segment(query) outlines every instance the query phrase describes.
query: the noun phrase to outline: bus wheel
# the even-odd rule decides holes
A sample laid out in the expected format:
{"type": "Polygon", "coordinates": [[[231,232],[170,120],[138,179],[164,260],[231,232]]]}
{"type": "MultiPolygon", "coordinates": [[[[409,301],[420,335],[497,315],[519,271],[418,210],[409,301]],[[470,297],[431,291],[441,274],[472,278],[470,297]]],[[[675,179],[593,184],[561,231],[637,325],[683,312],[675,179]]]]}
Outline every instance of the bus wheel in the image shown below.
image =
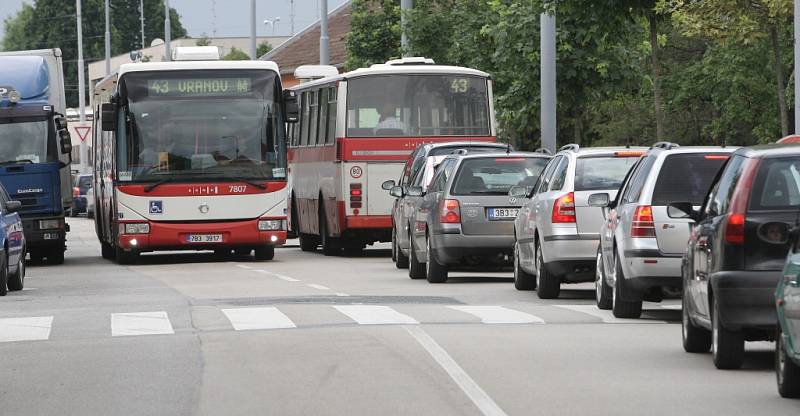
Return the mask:
{"type": "Polygon", "coordinates": [[[101,245],[101,255],[103,259],[112,260],[115,258],[115,253],[114,248],[110,243],[102,242],[101,245]]]}
{"type": "Polygon", "coordinates": [[[254,250],[255,258],[256,260],[263,261],[273,260],[275,253],[275,247],[270,245],[271,246],[265,246],[259,247],[254,250]]]}
{"type": "Polygon", "coordinates": [[[336,239],[329,236],[327,228],[328,228],[324,208],[320,208],[319,223],[320,238],[322,249],[323,254],[326,256],[333,256],[339,254],[341,248],[336,239]]]}

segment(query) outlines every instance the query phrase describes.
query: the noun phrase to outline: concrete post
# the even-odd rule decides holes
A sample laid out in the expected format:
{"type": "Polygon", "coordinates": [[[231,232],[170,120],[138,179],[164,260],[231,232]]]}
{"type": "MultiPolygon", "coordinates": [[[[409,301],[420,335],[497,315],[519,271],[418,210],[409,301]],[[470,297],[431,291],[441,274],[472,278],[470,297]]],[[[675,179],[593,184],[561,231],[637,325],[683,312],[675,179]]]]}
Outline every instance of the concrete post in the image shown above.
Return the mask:
{"type": "Polygon", "coordinates": [[[329,65],[329,47],[328,24],[328,7],[327,0],[319,0],[320,20],[320,65],[329,65]]]}
{"type": "Polygon", "coordinates": [[[541,69],[540,73],[541,93],[541,107],[540,111],[541,125],[541,147],[548,149],[555,153],[556,149],[556,103],[557,99],[556,94],[556,21],[555,16],[547,13],[542,13],[540,17],[541,27],[540,41],[541,55],[541,69]]]}
{"type": "Polygon", "coordinates": [[[165,0],[165,40],[165,61],[172,61],[171,52],[171,32],[170,11],[169,0],[165,0]]]}
{"type": "Polygon", "coordinates": [[[256,55],[257,51],[256,30],[256,0],[251,0],[250,3],[250,53],[251,59],[255,60],[259,58],[256,55]]]}
{"type": "Polygon", "coordinates": [[[110,21],[109,0],[105,0],[105,63],[106,75],[109,75],[111,71],[111,66],[110,62],[111,56],[110,33],[110,21]]]}
{"type": "MultiPolygon", "coordinates": [[[[77,29],[78,49],[78,92],[79,97],[78,102],[79,120],[82,126],[86,120],[85,111],[85,81],[84,64],[83,51],[82,28],[82,21],[81,0],[76,0],[77,29]]],[[[84,173],[87,168],[88,154],[88,150],[86,141],[81,141],[79,152],[79,170],[84,173]]]]}
{"type": "Polygon", "coordinates": [[[410,47],[406,31],[406,13],[413,9],[413,0],[401,0],[401,52],[403,57],[410,56],[410,47]]]}

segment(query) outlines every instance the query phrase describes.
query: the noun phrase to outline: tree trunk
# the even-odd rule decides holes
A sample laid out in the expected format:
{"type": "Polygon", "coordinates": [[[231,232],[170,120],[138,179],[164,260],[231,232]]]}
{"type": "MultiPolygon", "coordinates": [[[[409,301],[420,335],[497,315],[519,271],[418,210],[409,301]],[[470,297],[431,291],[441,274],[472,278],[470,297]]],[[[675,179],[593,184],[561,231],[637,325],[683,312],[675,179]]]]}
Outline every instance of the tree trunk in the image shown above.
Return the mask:
{"type": "Polygon", "coordinates": [[[658,142],[664,140],[664,133],[663,118],[661,102],[661,92],[660,75],[658,53],[658,30],[657,17],[655,12],[651,11],[648,15],[650,34],[651,53],[652,65],[653,90],[654,102],[654,110],[656,125],[656,136],[658,142]]]}
{"type": "Polygon", "coordinates": [[[773,24],[770,27],[770,35],[774,58],[777,91],[779,107],[782,137],[788,136],[789,128],[787,105],[785,95],[785,81],[778,33],[777,26],[773,24]]]}

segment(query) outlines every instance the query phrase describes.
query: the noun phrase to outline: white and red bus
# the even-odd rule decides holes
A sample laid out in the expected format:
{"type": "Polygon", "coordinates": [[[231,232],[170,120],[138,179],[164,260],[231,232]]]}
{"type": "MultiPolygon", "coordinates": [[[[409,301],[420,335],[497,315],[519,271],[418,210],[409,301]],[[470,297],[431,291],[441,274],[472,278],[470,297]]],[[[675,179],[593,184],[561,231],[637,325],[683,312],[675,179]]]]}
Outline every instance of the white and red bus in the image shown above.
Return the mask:
{"type": "Polygon", "coordinates": [[[133,263],[141,252],[164,250],[213,250],[219,254],[249,255],[253,250],[257,260],[272,260],[275,247],[284,244],[286,239],[286,123],[296,116],[296,103],[289,92],[284,99],[277,64],[264,61],[229,61],[209,60],[123,64],[117,73],[101,81],[94,90],[99,116],[95,119],[94,176],[96,229],[104,258],[115,258],[121,263],[133,263]]]}
{"type": "MultiPolygon", "coordinates": [[[[301,250],[313,251],[319,244],[327,256],[343,250],[360,250],[367,244],[390,241],[393,199],[381,186],[384,181],[400,178],[404,164],[414,149],[424,143],[471,140],[492,142],[497,140],[492,99],[492,83],[488,74],[474,69],[436,65],[426,58],[404,58],[338,75],[321,78],[293,87],[300,101],[300,121],[289,126],[289,210],[291,231],[300,237],[301,250]]],[[[297,76],[308,76],[308,68],[300,67],[297,76]]]]}

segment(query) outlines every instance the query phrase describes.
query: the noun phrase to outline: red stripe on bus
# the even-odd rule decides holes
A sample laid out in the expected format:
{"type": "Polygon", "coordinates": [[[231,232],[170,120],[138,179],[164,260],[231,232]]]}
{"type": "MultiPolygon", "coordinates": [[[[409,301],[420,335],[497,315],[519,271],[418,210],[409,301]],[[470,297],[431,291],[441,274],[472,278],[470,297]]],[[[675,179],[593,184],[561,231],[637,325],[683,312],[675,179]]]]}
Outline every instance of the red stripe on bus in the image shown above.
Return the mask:
{"type": "Polygon", "coordinates": [[[117,188],[119,192],[132,196],[163,197],[204,196],[245,195],[271,193],[279,191],[286,187],[286,181],[274,181],[266,182],[256,181],[267,188],[261,189],[249,184],[240,182],[206,183],[167,183],[160,185],[149,192],[145,192],[145,188],[148,184],[124,185],[119,185],[117,188]]]}
{"type": "Polygon", "coordinates": [[[338,138],[336,145],[293,147],[288,150],[288,160],[292,163],[307,163],[329,161],[406,161],[412,152],[422,144],[458,141],[495,142],[497,138],[490,136],[485,137],[463,137],[407,138],[378,137],[372,138],[338,138]]]}
{"type": "Polygon", "coordinates": [[[391,228],[392,224],[392,218],[388,215],[383,215],[379,216],[346,216],[346,227],[351,229],[354,228],[391,228]]]}

